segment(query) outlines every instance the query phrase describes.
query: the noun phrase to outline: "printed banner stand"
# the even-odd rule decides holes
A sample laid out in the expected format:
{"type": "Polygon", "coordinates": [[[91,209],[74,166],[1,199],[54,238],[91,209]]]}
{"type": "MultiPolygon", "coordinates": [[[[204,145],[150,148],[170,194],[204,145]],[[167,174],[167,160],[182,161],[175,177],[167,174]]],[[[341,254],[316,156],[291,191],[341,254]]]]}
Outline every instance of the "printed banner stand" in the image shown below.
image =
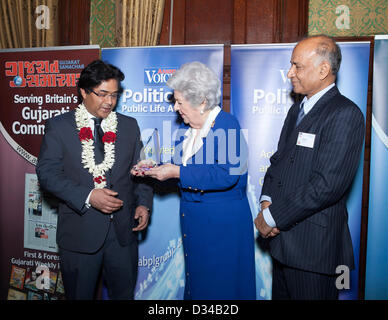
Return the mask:
{"type": "Polygon", "coordinates": [[[4,89],[0,91],[0,105],[2,111],[0,115],[0,175],[2,179],[0,195],[0,250],[1,254],[0,265],[0,299],[21,300],[47,299],[55,300],[64,298],[62,278],[59,269],[59,259],[56,242],[57,202],[41,192],[35,172],[35,167],[44,131],[44,123],[46,119],[69,111],[78,105],[76,83],[82,69],[92,61],[99,58],[99,46],[71,46],[65,47],[14,49],[0,50],[0,85],[4,89]]]}
{"type": "MultiPolygon", "coordinates": [[[[174,110],[172,100],[172,90],[165,84],[175,70],[185,63],[195,61],[203,62],[216,73],[222,82],[223,76],[223,45],[195,45],[193,46],[171,46],[141,47],[102,49],[102,59],[120,68],[124,73],[126,77],[123,83],[124,91],[116,110],[125,115],[136,118],[140,127],[143,143],[150,141],[145,151],[152,158],[152,149],[160,151],[160,157],[154,157],[163,163],[170,162],[174,151],[174,145],[173,140],[178,128],[177,116],[174,110]],[[159,141],[159,147],[150,148],[151,142],[159,141]],[[159,139],[153,138],[157,131],[159,139]]],[[[154,299],[158,300],[173,299],[182,299],[185,279],[184,272],[184,261],[179,220],[179,198],[177,193],[165,189],[170,187],[163,184],[162,189],[156,188],[153,211],[150,224],[140,242],[138,263],[139,269],[137,285],[135,291],[135,299],[143,300],[154,299]]]]}
{"type": "Polygon", "coordinates": [[[375,37],[374,48],[373,89],[372,123],[371,140],[370,171],[370,184],[369,203],[368,226],[366,268],[365,287],[365,299],[388,299],[388,278],[387,274],[388,266],[388,259],[387,255],[388,247],[388,236],[386,230],[388,223],[388,218],[386,213],[388,205],[388,198],[386,195],[388,171],[388,105],[388,35],[380,35],[375,37]]]}
{"type": "MultiPolygon", "coordinates": [[[[242,128],[250,132],[247,138],[249,149],[248,197],[254,218],[260,210],[259,200],[264,177],[269,164],[269,159],[277,149],[277,144],[283,123],[287,113],[293,102],[291,95],[292,87],[287,75],[290,65],[290,58],[295,44],[265,44],[261,45],[231,45],[231,111],[238,119],[242,128]]],[[[369,62],[369,42],[353,42],[349,43],[339,43],[343,56],[337,82],[340,92],[358,104],[365,117],[366,111],[369,62]]],[[[347,203],[349,214],[349,225],[351,232],[355,256],[356,269],[350,273],[351,290],[341,290],[340,299],[357,299],[358,291],[358,272],[361,212],[363,162],[361,162],[350,194],[347,203]]],[[[266,250],[258,245],[256,249],[256,268],[257,280],[256,284],[259,299],[270,299],[272,291],[272,269],[271,260],[266,250]]],[[[256,238],[259,236],[256,230],[256,238]]]]}

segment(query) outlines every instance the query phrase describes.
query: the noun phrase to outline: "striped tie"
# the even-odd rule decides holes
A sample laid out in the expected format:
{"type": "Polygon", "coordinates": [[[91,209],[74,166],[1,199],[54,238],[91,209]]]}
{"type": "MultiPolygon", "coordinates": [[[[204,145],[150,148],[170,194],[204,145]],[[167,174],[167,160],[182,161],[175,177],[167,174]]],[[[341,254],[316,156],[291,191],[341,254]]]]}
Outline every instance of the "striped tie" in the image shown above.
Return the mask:
{"type": "Polygon", "coordinates": [[[304,110],[304,103],[301,103],[297,119],[296,124],[297,127],[305,115],[304,110]]]}

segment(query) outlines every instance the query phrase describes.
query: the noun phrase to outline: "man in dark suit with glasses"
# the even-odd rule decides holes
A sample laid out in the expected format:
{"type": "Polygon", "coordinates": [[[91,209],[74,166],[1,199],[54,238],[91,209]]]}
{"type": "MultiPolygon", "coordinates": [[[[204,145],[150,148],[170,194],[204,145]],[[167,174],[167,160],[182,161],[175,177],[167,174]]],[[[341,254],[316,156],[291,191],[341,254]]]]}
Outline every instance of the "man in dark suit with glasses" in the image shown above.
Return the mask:
{"type": "Polygon", "coordinates": [[[133,299],[137,275],[138,253],[136,231],[143,230],[147,226],[153,198],[152,188],[143,181],[137,181],[130,174],[130,168],[139,161],[142,145],[139,128],[135,119],[113,112],[122,89],[121,82],[125,77],[117,67],[96,59],[82,71],[78,82],[79,106],[74,110],[48,120],[46,126],[36,169],[41,187],[60,199],[57,232],[57,238],[66,297],[70,299],[93,299],[97,282],[101,269],[111,299],[133,299]]]}

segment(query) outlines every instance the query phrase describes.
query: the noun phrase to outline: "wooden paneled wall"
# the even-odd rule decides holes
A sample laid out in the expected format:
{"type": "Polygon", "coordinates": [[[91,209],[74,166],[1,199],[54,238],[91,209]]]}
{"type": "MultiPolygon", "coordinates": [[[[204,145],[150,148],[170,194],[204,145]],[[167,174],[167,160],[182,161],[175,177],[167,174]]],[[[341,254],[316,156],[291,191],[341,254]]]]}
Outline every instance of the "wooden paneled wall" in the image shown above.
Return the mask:
{"type": "Polygon", "coordinates": [[[298,40],[307,34],[308,22],[308,0],[191,0],[166,0],[162,31],[160,41],[161,46],[169,44],[171,4],[173,1],[173,16],[171,45],[184,44],[204,44],[223,43],[227,45],[233,44],[254,43],[293,42],[298,40]]]}
{"type": "Polygon", "coordinates": [[[88,45],[90,42],[90,0],[60,0],[58,9],[59,13],[59,45],[63,46],[74,45],[88,45]]]}
{"type": "MultiPolygon", "coordinates": [[[[295,42],[307,35],[308,25],[308,0],[166,0],[162,29],[159,45],[208,44],[225,44],[224,69],[223,107],[226,111],[230,111],[230,44],[245,44],[262,43],[295,42]],[[172,23],[170,24],[171,12],[172,14],[172,23]]],[[[86,45],[90,43],[89,27],[90,17],[90,0],[59,0],[60,36],[59,45],[86,45]]]]}
{"type": "Polygon", "coordinates": [[[230,111],[230,44],[241,44],[295,42],[307,35],[308,25],[308,0],[187,0],[166,0],[163,24],[160,39],[160,45],[207,44],[225,44],[223,91],[223,106],[225,110],[230,111]],[[172,18],[170,22],[172,12],[172,18]]]}

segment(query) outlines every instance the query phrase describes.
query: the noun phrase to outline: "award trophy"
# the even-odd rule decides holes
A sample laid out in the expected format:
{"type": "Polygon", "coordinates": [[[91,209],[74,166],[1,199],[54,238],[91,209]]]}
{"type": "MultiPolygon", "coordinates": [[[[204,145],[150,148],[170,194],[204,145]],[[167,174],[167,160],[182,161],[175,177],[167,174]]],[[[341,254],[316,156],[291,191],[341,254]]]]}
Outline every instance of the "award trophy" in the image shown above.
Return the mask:
{"type": "Polygon", "coordinates": [[[142,174],[144,171],[148,171],[150,168],[155,167],[160,164],[160,155],[159,134],[157,128],[155,128],[145,144],[141,150],[140,154],[140,158],[136,165],[131,169],[136,173],[142,174]]]}

